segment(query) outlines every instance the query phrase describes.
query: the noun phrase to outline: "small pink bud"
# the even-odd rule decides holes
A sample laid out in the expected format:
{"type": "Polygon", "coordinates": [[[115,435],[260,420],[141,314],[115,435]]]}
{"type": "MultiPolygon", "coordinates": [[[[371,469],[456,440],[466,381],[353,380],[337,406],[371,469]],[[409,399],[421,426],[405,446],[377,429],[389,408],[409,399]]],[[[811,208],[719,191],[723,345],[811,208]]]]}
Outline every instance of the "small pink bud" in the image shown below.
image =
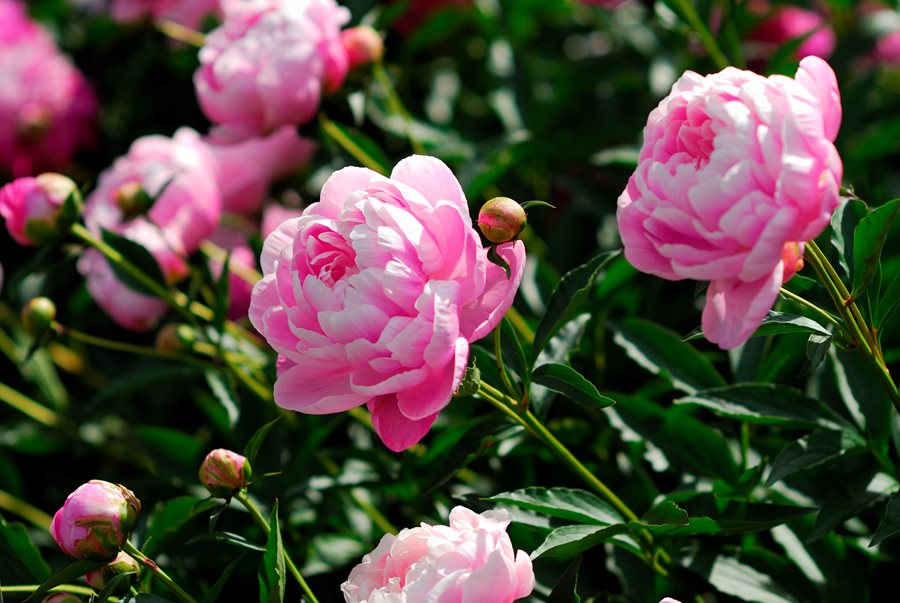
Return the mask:
{"type": "Polygon", "coordinates": [[[37,297],[31,299],[23,308],[21,313],[23,323],[30,333],[37,336],[45,332],[50,326],[56,315],[56,307],[53,301],[45,297],[37,297]]]}
{"type": "Polygon", "coordinates": [[[82,599],[79,597],[73,594],[62,592],[58,592],[49,595],[44,598],[41,603],[82,603],[82,599]]]}
{"type": "Polygon", "coordinates": [[[126,541],[135,523],[141,504],[131,491],[123,486],[100,480],[92,480],[78,488],[68,496],[63,506],[54,515],[50,528],[52,537],[65,553],[77,559],[105,560],[114,557],[126,541]]]}
{"type": "Polygon", "coordinates": [[[35,177],[25,177],[17,179],[0,189],[0,214],[6,221],[7,228],[14,239],[22,245],[37,245],[45,242],[57,234],[61,226],[60,222],[62,218],[74,219],[74,204],[71,212],[67,212],[66,203],[71,196],[79,201],[79,194],[76,184],[70,179],[57,173],[45,173],[35,177]],[[73,214],[67,217],[66,213],[73,214]]]}
{"type": "MultiPolygon", "coordinates": [[[[125,582],[136,583],[140,569],[138,562],[124,551],[120,551],[116,557],[111,562],[104,566],[85,575],[85,579],[89,586],[100,592],[106,585],[110,581],[118,575],[130,572],[136,572],[131,581],[125,582]]],[[[122,584],[122,591],[127,590],[129,584],[122,584]]]]}
{"type": "Polygon", "coordinates": [[[789,242],[784,245],[782,251],[783,273],[782,282],[785,283],[791,279],[795,273],[801,270],[804,265],[803,255],[805,245],[801,242],[789,242]]]}
{"type": "Polygon", "coordinates": [[[382,58],[384,51],[384,45],[381,35],[371,27],[365,26],[358,26],[344,30],[341,34],[341,41],[347,52],[348,56],[350,69],[352,69],[378,61],[382,58]]]}
{"type": "Polygon", "coordinates": [[[146,213],[152,207],[154,199],[144,189],[140,182],[132,181],[124,184],[113,194],[117,205],[121,211],[124,219],[127,220],[146,213]]]}
{"type": "Polygon", "coordinates": [[[493,243],[503,243],[514,239],[522,232],[527,220],[525,212],[519,203],[507,197],[496,197],[484,204],[479,213],[478,220],[478,226],[486,238],[493,243]]]}
{"type": "Polygon", "coordinates": [[[230,497],[245,487],[251,475],[251,467],[248,459],[241,455],[226,449],[215,449],[209,453],[203,462],[199,471],[199,479],[206,487],[212,496],[224,498],[230,497]]]}

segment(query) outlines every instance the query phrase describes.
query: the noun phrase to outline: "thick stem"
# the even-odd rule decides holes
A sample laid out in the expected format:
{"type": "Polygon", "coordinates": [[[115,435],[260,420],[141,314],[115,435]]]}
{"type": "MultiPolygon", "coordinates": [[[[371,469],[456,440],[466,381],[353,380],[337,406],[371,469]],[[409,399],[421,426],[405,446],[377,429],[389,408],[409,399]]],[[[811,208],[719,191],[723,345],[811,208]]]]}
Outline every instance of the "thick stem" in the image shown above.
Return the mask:
{"type": "Polygon", "coordinates": [[[319,122],[321,127],[328,136],[352,156],[368,168],[383,175],[388,175],[389,170],[348,136],[333,122],[323,113],[319,113],[319,122]]]}
{"type": "Polygon", "coordinates": [[[121,549],[130,555],[137,561],[144,565],[184,603],[197,603],[195,599],[170,578],[155,562],[140,551],[127,540],[121,549]]]}
{"type": "MultiPolygon", "coordinates": [[[[271,530],[269,523],[249,497],[245,491],[241,490],[234,496],[247,510],[256,523],[263,531],[268,536],[271,530]]],[[[303,577],[287,551],[283,549],[283,555],[285,564],[300,586],[304,593],[311,603],[318,603],[318,601],[303,577]]]]}

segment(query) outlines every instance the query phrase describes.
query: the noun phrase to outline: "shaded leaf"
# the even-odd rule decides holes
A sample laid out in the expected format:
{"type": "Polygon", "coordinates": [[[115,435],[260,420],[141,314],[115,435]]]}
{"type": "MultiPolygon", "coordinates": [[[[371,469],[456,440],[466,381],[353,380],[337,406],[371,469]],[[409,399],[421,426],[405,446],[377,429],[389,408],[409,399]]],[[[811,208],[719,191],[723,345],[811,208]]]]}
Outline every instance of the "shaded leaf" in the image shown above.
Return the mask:
{"type": "Polygon", "coordinates": [[[544,542],[531,554],[531,558],[535,559],[542,556],[567,558],[577,555],[612,538],[627,531],[626,525],[616,524],[611,526],[581,525],[573,525],[557,528],[550,532],[544,542]]]}
{"type": "Polygon", "coordinates": [[[243,560],[246,553],[241,553],[225,568],[220,576],[212,586],[205,593],[200,603],[214,603],[218,597],[234,570],[240,565],[243,560]]]}
{"type": "Polygon", "coordinates": [[[260,590],[260,603],[281,603],[284,599],[286,570],[285,569],[284,553],[278,518],[278,501],[276,500],[269,518],[269,535],[258,573],[260,590]]]}
{"type": "Polygon", "coordinates": [[[77,581],[85,574],[95,570],[107,564],[109,560],[102,561],[88,560],[79,560],[72,563],[57,572],[44,581],[25,601],[31,601],[38,600],[50,589],[61,584],[77,581]]]}
{"type": "Polygon", "coordinates": [[[892,495],[887,504],[884,517],[879,524],[873,537],[869,545],[871,547],[876,546],[886,539],[895,536],[900,530],[900,491],[892,495]]]}
{"type": "Polygon", "coordinates": [[[266,436],[271,428],[280,420],[280,416],[259,428],[250,439],[244,449],[243,456],[247,458],[251,465],[251,466],[255,463],[256,457],[266,436]]]}
{"type": "Polygon", "coordinates": [[[192,544],[205,541],[224,542],[242,548],[258,552],[262,552],[266,550],[264,546],[261,546],[248,540],[244,537],[234,533],[222,531],[210,532],[193,537],[187,540],[185,544],[192,544]]]}
{"type": "MultiPolygon", "coordinates": [[[[164,288],[168,287],[159,264],[146,248],[139,244],[113,232],[102,228],[102,240],[122,255],[128,261],[159,285],[164,288]]],[[[119,265],[107,260],[107,262],[117,277],[126,287],[140,294],[156,297],[155,293],[119,265]]]]}
{"type": "Polygon", "coordinates": [[[855,300],[864,293],[875,277],[879,267],[882,250],[892,222],[900,209],[900,199],[894,199],[873,210],[861,220],[854,230],[853,243],[853,285],[851,293],[851,300],[855,300]]]}
{"type": "Polygon", "coordinates": [[[582,557],[578,556],[569,564],[558,582],[546,599],[546,603],[580,603],[581,599],[577,593],[577,589],[578,573],[581,565],[582,557]]]}
{"type": "MultiPolygon", "coordinates": [[[[802,316],[773,311],[769,311],[766,317],[751,337],[756,337],[780,334],[801,333],[811,333],[831,337],[831,333],[828,329],[812,319],[802,316]]],[[[702,328],[698,328],[685,337],[685,341],[704,338],[702,328]]]]}
{"type": "Polygon", "coordinates": [[[532,381],[567,397],[575,402],[595,409],[607,407],[616,404],[614,400],[599,393],[595,386],[572,367],[560,364],[545,364],[536,368],[532,374],[532,381]]]}
{"type": "Polygon", "coordinates": [[[501,502],[549,516],[592,525],[608,525],[622,521],[620,514],[610,505],[592,493],[578,489],[558,487],[554,488],[532,487],[499,494],[486,499],[495,502],[501,502]]]}
{"type": "Polygon", "coordinates": [[[48,579],[51,574],[49,566],[45,562],[36,546],[32,543],[24,526],[18,523],[8,524],[0,515],[0,557],[7,568],[12,569],[17,566],[32,577],[36,582],[42,582],[48,579]]]}
{"type": "Polygon", "coordinates": [[[239,419],[240,413],[239,406],[237,402],[237,393],[231,375],[212,369],[204,371],[204,375],[214,397],[226,412],[228,419],[228,425],[233,429],[239,419]]]}
{"type": "Polygon", "coordinates": [[[770,474],[766,482],[766,486],[770,486],[780,480],[795,473],[818,466],[841,456],[851,450],[865,445],[865,441],[857,434],[848,430],[840,431],[817,431],[791,443],[780,452],[773,463],[770,474]]]}

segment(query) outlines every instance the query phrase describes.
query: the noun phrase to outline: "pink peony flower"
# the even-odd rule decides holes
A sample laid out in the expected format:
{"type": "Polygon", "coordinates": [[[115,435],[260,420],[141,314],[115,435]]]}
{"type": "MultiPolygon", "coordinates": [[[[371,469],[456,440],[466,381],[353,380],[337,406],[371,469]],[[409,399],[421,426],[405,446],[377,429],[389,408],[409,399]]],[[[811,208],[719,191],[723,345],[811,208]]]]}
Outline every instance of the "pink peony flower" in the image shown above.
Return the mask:
{"type": "Polygon", "coordinates": [[[322,94],[336,91],[342,85],[348,69],[347,52],[342,43],[340,29],[350,18],[349,11],[332,0],[310,0],[303,2],[288,0],[256,0],[251,2],[228,4],[224,24],[208,35],[199,55],[200,65],[193,77],[200,106],[210,120],[222,126],[218,134],[235,140],[269,132],[280,126],[304,124],[315,116],[322,94]]]}
{"type": "Polygon", "coordinates": [[[131,491],[123,486],[100,480],[92,480],[80,486],[68,496],[64,504],[53,517],[50,528],[53,539],[66,554],[77,559],[105,560],[114,557],[126,541],[133,527],[141,507],[140,502],[131,491]]]}
{"type": "Polygon", "coordinates": [[[279,406],[311,414],[335,413],[366,403],[375,429],[386,445],[396,452],[407,448],[421,439],[452,396],[465,372],[470,343],[485,336],[500,320],[512,302],[524,268],[524,247],[519,241],[498,246],[498,252],[511,266],[512,278],[508,281],[502,269],[490,262],[471,221],[462,188],[447,166],[433,157],[413,156],[398,163],[389,179],[363,168],[346,168],[334,173],[324,186],[319,202],[307,207],[300,218],[286,221],[265,240],[261,260],[264,277],[254,288],[250,311],[251,322],[279,354],[279,369],[274,394],[279,406]]]}
{"type": "Polygon", "coordinates": [[[530,558],[523,550],[515,551],[506,530],[511,518],[506,510],[495,510],[477,514],[466,508],[458,506],[450,511],[450,526],[421,524],[418,528],[403,529],[396,536],[388,534],[383,537],[374,551],[364,556],[362,562],[354,568],[341,587],[346,603],[400,603],[426,601],[445,603],[507,603],[527,597],[534,588],[534,576],[530,558]]]}
{"type": "Polygon", "coordinates": [[[875,53],[876,60],[883,63],[894,66],[900,65],[900,30],[886,33],[882,35],[877,39],[875,53]]]}
{"type": "Polygon", "coordinates": [[[265,137],[253,138],[233,144],[222,143],[214,138],[206,140],[215,160],[217,181],[222,194],[224,212],[247,215],[258,213],[265,199],[271,182],[290,173],[309,162],[315,150],[314,143],[299,136],[295,127],[285,126],[265,137]]]}
{"type": "Polygon", "coordinates": [[[800,243],[811,240],[823,230],[839,202],[842,164],[833,143],[841,122],[841,104],[836,79],[829,65],[815,56],[802,59],[794,80],[780,75],[765,78],[751,72],[730,68],[706,77],[688,71],[674,85],[672,91],[649,116],[638,166],[618,201],[618,221],[627,259],[638,269],[673,281],[688,278],[710,281],[703,318],[705,337],[726,350],[747,341],[775,302],[780,286],[796,271],[800,243]]]}
{"type": "Polygon", "coordinates": [[[91,142],[97,105],[93,92],[85,79],[66,57],[60,54],[49,34],[27,17],[23,4],[10,0],[0,0],[0,80],[3,84],[0,93],[0,171],[17,176],[33,175],[42,171],[57,170],[68,166],[75,151],[91,142]]]}
{"type": "MultiPolygon", "coordinates": [[[[212,155],[197,133],[183,127],[171,138],[160,136],[147,136],[134,141],[127,155],[116,160],[111,168],[101,173],[97,188],[88,196],[85,206],[85,224],[98,236],[105,228],[142,245],[154,256],[168,282],[175,283],[187,274],[186,258],[217,226],[221,215],[222,203],[216,180],[216,164],[212,155]],[[149,202],[150,208],[140,211],[149,202]]],[[[95,300],[121,326],[134,330],[150,329],[167,308],[161,301],[131,290],[115,276],[105,260],[95,250],[88,250],[78,262],[79,271],[86,276],[88,288],[95,300]]]]}
{"type": "MultiPolygon", "coordinates": [[[[799,38],[804,38],[795,52],[795,56],[802,57],[811,55],[826,59],[830,57],[836,45],[836,35],[823,15],[818,12],[794,6],[786,5],[777,7],[747,35],[748,40],[760,43],[759,53],[767,57],[773,54],[781,47],[799,38]]],[[[750,7],[763,14],[769,12],[770,8],[767,2],[762,2],[750,7]]]]}
{"type": "Polygon", "coordinates": [[[303,213],[301,209],[287,207],[274,203],[269,203],[263,209],[260,229],[262,238],[266,238],[280,226],[286,220],[299,217],[303,213]]]}
{"type": "MultiPolygon", "coordinates": [[[[7,228],[13,238],[22,245],[39,245],[59,233],[59,220],[63,217],[65,201],[72,195],[77,193],[77,187],[73,181],[63,175],[52,173],[46,173],[35,177],[26,177],[20,178],[0,188],[0,214],[6,221],[7,228]]],[[[73,214],[78,210],[72,207],[73,214]]],[[[70,219],[74,221],[74,214],[70,219]]]]}
{"type": "Polygon", "coordinates": [[[171,20],[193,29],[200,29],[206,19],[210,17],[221,17],[220,0],[113,0],[111,11],[113,19],[120,22],[133,22],[148,18],[156,21],[163,20],[171,20]]]}

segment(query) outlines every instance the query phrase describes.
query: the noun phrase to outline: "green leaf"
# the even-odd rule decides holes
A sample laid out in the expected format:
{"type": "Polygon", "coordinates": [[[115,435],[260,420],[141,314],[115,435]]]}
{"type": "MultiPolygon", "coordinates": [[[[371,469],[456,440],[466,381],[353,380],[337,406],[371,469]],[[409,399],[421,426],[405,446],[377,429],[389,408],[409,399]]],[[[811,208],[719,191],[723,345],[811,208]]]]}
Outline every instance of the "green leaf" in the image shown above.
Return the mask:
{"type": "Polygon", "coordinates": [[[505,316],[501,321],[499,327],[501,331],[501,350],[506,366],[517,374],[525,383],[529,382],[532,365],[528,363],[527,356],[524,348],[516,330],[508,319],[505,316]]]}
{"type": "Polygon", "coordinates": [[[766,482],[767,487],[795,473],[821,465],[843,455],[852,450],[865,446],[865,441],[857,434],[848,430],[840,431],[817,431],[791,443],[782,450],[774,460],[770,474],[766,482]]]}
{"type": "Polygon", "coordinates": [[[286,573],[283,547],[278,518],[278,502],[277,499],[270,514],[269,523],[270,530],[265,550],[259,568],[260,603],[282,603],[284,599],[286,573]]]}
{"type": "Polygon", "coordinates": [[[669,500],[665,500],[655,506],[645,513],[641,520],[643,523],[657,525],[669,524],[680,525],[688,525],[689,521],[688,513],[673,501],[669,500]]]}
{"type": "Polygon", "coordinates": [[[865,203],[855,198],[848,198],[840,204],[833,215],[831,220],[832,234],[831,242],[837,253],[839,264],[846,276],[852,277],[854,269],[854,232],[860,221],[867,215],[868,211],[865,203]]]}
{"type": "Polygon", "coordinates": [[[837,488],[832,490],[820,510],[812,530],[807,540],[808,543],[815,542],[849,519],[858,515],[867,507],[874,503],[885,494],[877,490],[865,489],[859,492],[850,493],[843,488],[837,488]]]}
{"type": "Polygon", "coordinates": [[[900,209],[900,199],[894,199],[873,210],[859,222],[854,231],[853,244],[853,287],[851,293],[851,300],[857,299],[864,293],[875,277],[879,267],[883,247],[892,223],[900,209]]]}
{"type": "Polygon", "coordinates": [[[141,442],[146,446],[153,457],[158,461],[171,460],[184,467],[192,467],[197,464],[202,444],[193,436],[171,428],[154,425],[141,425],[134,428],[134,433],[141,442]]]}
{"type": "Polygon", "coordinates": [[[675,400],[675,404],[695,404],[708,408],[721,415],[753,423],[764,424],[799,423],[810,426],[837,430],[846,426],[846,422],[822,402],[805,396],[801,391],[787,386],[770,383],[742,383],[713,389],[703,390],[675,400]]]}
{"type": "Polygon", "coordinates": [[[596,387],[573,368],[569,366],[560,364],[545,364],[536,368],[532,374],[532,381],[567,397],[577,403],[595,409],[604,408],[615,404],[614,400],[600,394],[596,387]]]}
{"type": "Polygon", "coordinates": [[[757,503],[728,502],[708,494],[699,495],[694,503],[699,510],[695,512],[686,511],[673,502],[674,508],[669,507],[647,515],[640,521],[629,523],[633,528],[646,531],[659,536],[677,537],[710,534],[740,534],[766,531],[774,527],[812,513],[815,509],[795,506],[757,503]],[[717,512],[716,505],[726,505],[723,511],[717,512]]]}
{"type": "MultiPolygon", "coordinates": [[[[168,286],[158,263],[152,255],[141,245],[108,230],[102,228],[102,240],[117,251],[127,260],[162,287],[167,288],[168,286]]],[[[107,260],[116,277],[126,286],[136,292],[156,298],[156,294],[120,266],[107,260]]]]}
{"type": "Polygon", "coordinates": [[[54,574],[43,582],[25,601],[39,600],[48,590],[58,585],[78,580],[85,574],[95,570],[107,564],[110,560],[101,561],[89,560],[80,560],[72,563],[54,574]]]}
{"type": "Polygon", "coordinates": [[[486,499],[490,501],[504,503],[553,517],[587,524],[604,526],[621,522],[621,516],[613,507],[594,494],[583,490],[559,487],[554,488],[530,487],[514,491],[502,493],[486,499]]]}
{"type": "Polygon", "coordinates": [[[832,348],[829,353],[838,391],[852,417],[860,427],[864,428],[870,442],[885,446],[889,438],[891,421],[894,410],[871,365],[866,362],[860,354],[832,348]]]}
{"type": "Polygon", "coordinates": [[[749,565],[741,562],[737,558],[719,555],[712,564],[704,562],[691,568],[707,579],[714,587],[723,593],[734,596],[742,600],[757,603],[797,603],[795,598],[769,575],[760,571],[749,565]]]}
{"type": "Polygon", "coordinates": [[[511,277],[511,268],[508,263],[497,251],[497,245],[491,245],[488,249],[487,258],[490,262],[502,268],[508,281],[511,277]]]}
{"type": "Polygon", "coordinates": [[[892,279],[881,295],[878,305],[877,317],[874,321],[873,327],[880,328],[887,322],[900,305],[900,271],[892,279]]]}
{"type": "Polygon", "coordinates": [[[243,560],[245,553],[241,553],[225,568],[220,576],[209,590],[207,590],[200,603],[214,603],[218,597],[231,575],[243,560]]]}
{"type": "Polygon", "coordinates": [[[885,516],[879,524],[869,546],[870,547],[876,546],[886,539],[894,536],[900,532],[900,491],[892,495],[888,501],[885,512],[885,516]]]}
{"type": "Polygon", "coordinates": [[[536,329],[532,349],[532,363],[549,339],[556,331],[565,318],[569,310],[576,305],[586,294],[595,279],[604,268],[619,255],[620,251],[612,251],[599,254],[584,264],[573,269],[564,275],[551,295],[546,311],[536,329]]]}
{"type": "Polygon", "coordinates": [[[337,123],[327,118],[324,113],[320,113],[319,122],[325,140],[332,140],[352,157],[365,166],[383,175],[389,175],[391,162],[386,154],[376,142],[358,130],[337,123]]]}
{"type": "Polygon", "coordinates": [[[142,593],[135,596],[130,595],[120,600],[120,603],[173,603],[170,600],[156,595],[142,593]]]}
{"type": "MultiPolygon", "coordinates": [[[[802,333],[811,333],[831,337],[832,333],[826,328],[812,319],[802,316],[779,312],[770,311],[751,337],[759,337],[779,334],[802,333]]],[[[685,341],[703,338],[702,328],[698,328],[685,337],[685,341]]]]}
{"type": "Polygon", "coordinates": [[[203,500],[190,496],[180,496],[168,500],[156,511],[151,516],[145,540],[147,543],[144,548],[144,553],[151,557],[155,556],[167,537],[175,533],[185,524],[193,518],[204,513],[211,507],[216,505],[218,501],[210,500],[203,500]]]}
{"type": "Polygon", "coordinates": [[[36,581],[41,582],[48,579],[51,575],[50,568],[42,558],[40,553],[36,546],[32,543],[24,526],[18,523],[8,524],[0,515],[0,557],[3,561],[4,566],[10,569],[20,569],[36,581]]]}
{"type": "Polygon", "coordinates": [[[575,556],[604,542],[617,535],[627,532],[627,528],[623,523],[609,526],[585,525],[570,525],[557,528],[550,532],[543,543],[531,554],[531,558],[535,559],[542,556],[567,558],[575,556]]]}
{"type": "Polygon", "coordinates": [[[557,583],[553,590],[546,599],[546,603],[580,603],[581,599],[577,593],[577,589],[578,573],[581,565],[582,557],[578,556],[570,563],[557,583]]]}
{"type": "Polygon", "coordinates": [[[267,423],[258,429],[250,439],[244,449],[243,456],[246,457],[252,466],[255,462],[256,458],[264,440],[270,430],[280,419],[278,416],[277,418],[267,423]]]}
{"type": "Polygon", "coordinates": [[[626,319],[621,322],[614,337],[614,341],[626,351],[627,355],[645,369],[670,381],[676,388],[689,393],[727,385],[725,381],[715,369],[709,359],[701,354],[689,344],[685,343],[676,333],[651,321],[640,319],[626,319]]]}
{"type": "Polygon", "coordinates": [[[241,548],[258,552],[264,552],[266,548],[250,541],[244,537],[234,533],[223,531],[216,531],[198,535],[191,538],[184,543],[191,544],[208,541],[221,542],[233,545],[241,548]]]}
{"type": "Polygon", "coordinates": [[[237,402],[237,393],[232,379],[230,374],[226,374],[214,369],[210,369],[205,371],[204,375],[212,393],[215,398],[227,413],[229,427],[233,429],[237,422],[240,416],[239,406],[237,402]]]}
{"type": "Polygon", "coordinates": [[[112,577],[104,586],[97,596],[95,603],[105,603],[109,597],[114,595],[118,592],[128,590],[128,584],[137,579],[139,571],[130,571],[118,574],[112,577]]]}
{"type": "Polygon", "coordinates": [[[212,325],[218,333],[223,333],[230,302],[230,272],[231,250],[228,250],[222,266],[220,275],[215,284],[215,301],[213,309],[213,316],[212,325]]]}

